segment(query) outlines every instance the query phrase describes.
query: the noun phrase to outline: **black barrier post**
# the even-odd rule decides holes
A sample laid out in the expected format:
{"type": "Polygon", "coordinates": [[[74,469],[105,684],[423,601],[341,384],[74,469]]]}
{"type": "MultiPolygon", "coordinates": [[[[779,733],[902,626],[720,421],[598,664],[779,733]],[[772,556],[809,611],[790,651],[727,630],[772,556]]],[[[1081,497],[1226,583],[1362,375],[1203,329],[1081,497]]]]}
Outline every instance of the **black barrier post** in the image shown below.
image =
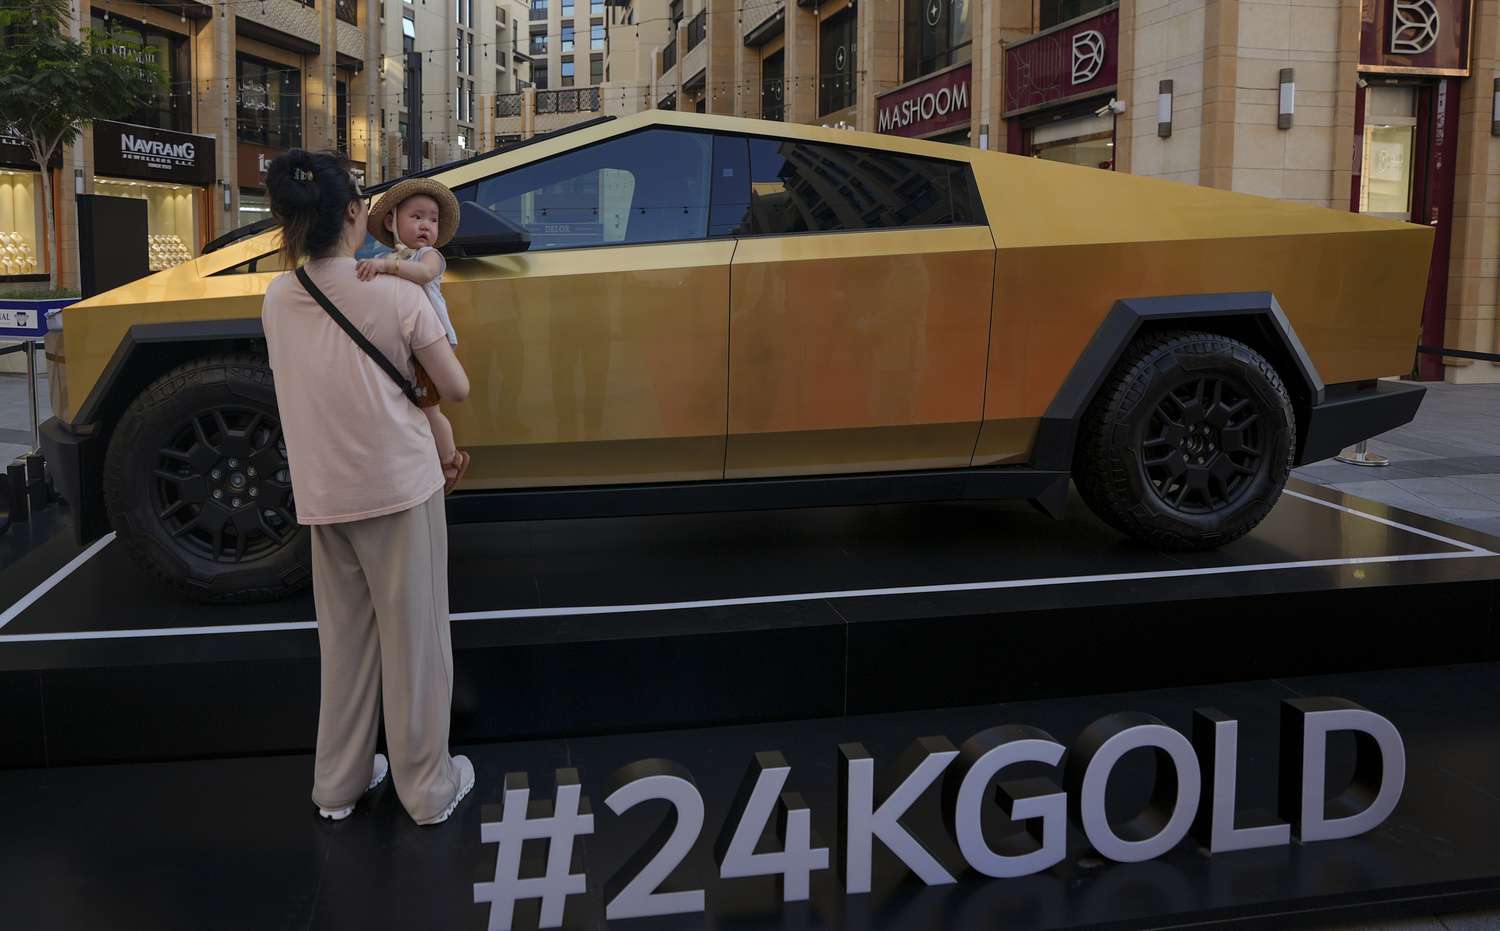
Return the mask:
{"type": "Polygon", "coordinates": [[[28,495],[26,473],[26,465],[24,459],[19,459],[7,465],[5,486],[9,506],[8,523],[23,523],[29,521],[28,495]]]}

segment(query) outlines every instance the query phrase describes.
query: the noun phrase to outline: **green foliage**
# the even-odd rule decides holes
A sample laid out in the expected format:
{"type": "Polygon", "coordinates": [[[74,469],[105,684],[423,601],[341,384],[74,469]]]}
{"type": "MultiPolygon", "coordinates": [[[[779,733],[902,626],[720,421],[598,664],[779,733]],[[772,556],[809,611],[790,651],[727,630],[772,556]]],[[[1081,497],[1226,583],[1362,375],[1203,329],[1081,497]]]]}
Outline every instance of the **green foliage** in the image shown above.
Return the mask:
{"type": "Polygon", "coordinates": [[[120,119],[154,98],[165,82],[165,72],[138,43],[88,30],[77,40],[70,35],[71,7],[67,0],[0,0],[0,114],[5,114],[10,130],[25,140],[42,160],[49,159],[59,146],[74,143],[85,124],[97,119],[120,119]]]}
{"type": "Polygon", "coordinates": [[[65,288],[40,288],[34,287],[28,288],[17,286],[0,286],[0,299],[23,300],[44,300],[80,297],[80,293],[77,289],[65,288]]]}

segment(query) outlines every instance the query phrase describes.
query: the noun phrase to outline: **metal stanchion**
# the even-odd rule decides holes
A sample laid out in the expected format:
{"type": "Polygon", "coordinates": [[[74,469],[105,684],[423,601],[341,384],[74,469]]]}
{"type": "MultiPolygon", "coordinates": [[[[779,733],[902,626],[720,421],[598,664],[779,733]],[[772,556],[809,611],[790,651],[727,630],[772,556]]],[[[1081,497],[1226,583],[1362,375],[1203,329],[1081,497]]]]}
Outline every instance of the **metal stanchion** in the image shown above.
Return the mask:
{"type": "Polygon", "coordinates": [[[1381,467],[1390,465],[1390,460],[1381,454],[1367,452],[1367,441],[1362,440],[1351,449],[1346,449],[1335,457],[1337,461],[1353,465],[1369,467],[1381,467]]]}
{"type": "Polygon", "coordinates": [[[38,383],[38,376],[36,362],[37,343],[33,340],[24,340],[25,351],[30,421],[32,440],[30,450],[32,455],[38,454],[40,449],[38,383]]]}

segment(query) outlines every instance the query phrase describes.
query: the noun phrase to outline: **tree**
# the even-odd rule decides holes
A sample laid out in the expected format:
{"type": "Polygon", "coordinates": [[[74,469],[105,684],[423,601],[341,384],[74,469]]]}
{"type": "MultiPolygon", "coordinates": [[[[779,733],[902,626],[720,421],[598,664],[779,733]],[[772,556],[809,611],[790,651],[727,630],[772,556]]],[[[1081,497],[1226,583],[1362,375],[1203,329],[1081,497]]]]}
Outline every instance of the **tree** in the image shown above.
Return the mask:
{"type": "MultiPolygon", "coordinates": [[[[80,39],[72,37],[70,25],[74,14],[71,0],[0,0],[0,121],[27,145],[41,171],[45,241],[50,252],[55,239],[56,218],[53,209],[52,178],[47,166],[62,147],[75,143],[85,125],[95,120],[121,119],[155,98],[165,83],[165,73],[154,59],[154,51],[121,36],[84,30],[80,39]]],[[[55,254],[49,264],[50,286],[57,287],[58,258],[55,254]]]]}

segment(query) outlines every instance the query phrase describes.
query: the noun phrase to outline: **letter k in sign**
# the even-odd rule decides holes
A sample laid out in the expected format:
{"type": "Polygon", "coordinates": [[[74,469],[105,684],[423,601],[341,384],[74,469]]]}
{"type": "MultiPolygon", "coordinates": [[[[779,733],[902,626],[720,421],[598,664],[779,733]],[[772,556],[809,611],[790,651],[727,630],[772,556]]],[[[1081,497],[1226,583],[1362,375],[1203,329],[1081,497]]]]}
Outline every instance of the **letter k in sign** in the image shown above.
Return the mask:
{"type": "Polygon", "coordinates": [[[929,26],[933,27],[937,26],[941,19],[942,15],[942,7],[941,0],[929,0],[926,12],[926,19],[929,26]]]}

